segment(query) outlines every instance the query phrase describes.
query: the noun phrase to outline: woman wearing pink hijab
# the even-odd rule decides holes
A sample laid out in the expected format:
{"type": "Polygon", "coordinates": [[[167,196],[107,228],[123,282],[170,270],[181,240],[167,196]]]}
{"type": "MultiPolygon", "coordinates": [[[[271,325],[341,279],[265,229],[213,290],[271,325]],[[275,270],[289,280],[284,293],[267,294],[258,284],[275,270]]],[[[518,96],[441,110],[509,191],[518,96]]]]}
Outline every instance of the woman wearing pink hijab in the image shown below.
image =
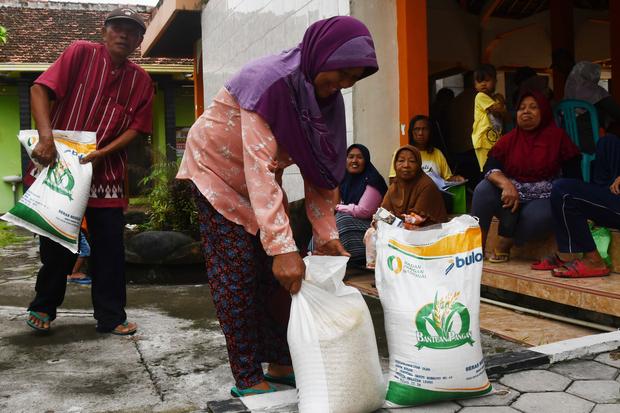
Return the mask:
{"type": "Polygon", "coordinates": [[[219,90],[212,103],[191,128],[184,156],[177,178],[193,180],[208,278],[218,318],[226,339],[230,364],[237,385],[230,390],[235,397],[275,391],[268,381],[295,385],[286,338],[286,329],[291,295],[300,290],[305,268],[294,241],[287,214],[287,199],[281,186],[283,169],[292,164],[299,166],[304,182],[307,215],[312,225],[317,255],[349,255],[339,241],[333,212],[338,198],[337,186],[345,174],[346,132],[344,104],[340,89],[351,87],[354,83],[378,70],[372,38],[366,26],[354,17],[338,16],[311,24],[298,47],[250,62],[219,90]],[[261,362],[269,363],[268,373],[263,374],[261,362]]]}

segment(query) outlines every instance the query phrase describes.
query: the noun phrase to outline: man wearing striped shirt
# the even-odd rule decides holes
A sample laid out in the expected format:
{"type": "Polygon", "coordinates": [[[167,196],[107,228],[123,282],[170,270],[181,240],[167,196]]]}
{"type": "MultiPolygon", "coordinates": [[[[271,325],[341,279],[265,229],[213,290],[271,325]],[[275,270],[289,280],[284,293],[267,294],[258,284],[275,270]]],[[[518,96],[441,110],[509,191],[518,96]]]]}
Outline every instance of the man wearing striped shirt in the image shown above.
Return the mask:
{"type": "MultiPolygon", "coordinates": [[[[82,159],[82,163],[92,162],[93,177],[86,215],[89,231],[91,248],[92,296],[94,312],[98,331],[122,335],[133,334],[137,329],[137,324],[127,321],[125,311],[126,297],[123,234],[124,221],[123,210],[127,205],[124,184],[127,160],[126,146],[140,134],[150,134],[152,130],[152,113],[153,85],[148,73],[127,58],[141,43],[146,27],[140,15],[132,9],[122,8],[112,11],[106,18],[102,31],[103,43],[77,41],[70,45],[50,68],[36,79],[31,89],[31,108],[40,139],[31,156],[41,164],[48,165],[56,159],[56,152],[52,137],[52,129],[94,131],[97,136],[97,149],[82,159]]],[[[36,296],[30,305],[29,325],[41,330],[48,330],[56,315],[56,308],[63,302],[66,285],[66,275],[70,273],[76,257],[54,241],[41,237],[40,248],[42,266],[37,277],[36,296]]]]}

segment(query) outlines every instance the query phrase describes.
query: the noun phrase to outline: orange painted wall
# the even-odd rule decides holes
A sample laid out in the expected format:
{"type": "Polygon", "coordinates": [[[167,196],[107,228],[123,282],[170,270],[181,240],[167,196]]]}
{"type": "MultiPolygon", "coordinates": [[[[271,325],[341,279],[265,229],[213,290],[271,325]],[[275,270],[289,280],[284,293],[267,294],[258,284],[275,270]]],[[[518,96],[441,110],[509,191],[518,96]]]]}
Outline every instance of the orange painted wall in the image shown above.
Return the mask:
{"type": "Polygon", "coordinates": [[[400,141],[402,145],[407,143],[407,137],[406,128],[410,118],[417,114],[424,114],[428,115],[429,105],[428,76],[428,49],[427,26],[427,0],[397,0],[397,30],[399,77],[399,120],[401,127],[400,141]],[[405,128],[403,135],[403,124],[405,128]]]}

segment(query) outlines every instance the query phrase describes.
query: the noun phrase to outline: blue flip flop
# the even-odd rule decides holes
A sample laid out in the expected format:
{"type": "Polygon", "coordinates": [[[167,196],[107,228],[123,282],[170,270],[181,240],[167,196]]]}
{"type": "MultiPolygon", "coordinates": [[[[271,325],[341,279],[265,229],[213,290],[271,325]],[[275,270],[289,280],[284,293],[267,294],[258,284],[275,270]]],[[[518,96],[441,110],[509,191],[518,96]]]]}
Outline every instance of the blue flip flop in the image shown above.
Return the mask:
{"type": "Polygon", "coordinates": [[[243,397],[253,395],[270,393],[275,392],[278,390],[276,388],[270,385],[269,384],[269,389],[265,390],[248,388],[249,389],[240,389],[236,386],[232,387],[230,392],[233,397],[243,397]]]}
{"type": "Polygon", "coordinates": [[[89,277],[87,276],[83,278],[70,278],[69,276],[68,281],[70,283],[74,283],[80,285],[91,285],[92,281],[93,280],[89,277]]]}
{"type": "Polygon", "coordinates": [[[295,374],[291,373],[285,376],[273,376],[268,373],[264,373],[264,377],[267,382],[282,384],[287,385],[292,387],[296,387],[295,374]]]}
{"type": "MultiPolygon", "coordinates": [[[[33,311],[29,311],[29,316],[33,317],[37,319],[43,323],[47,323],[51,321],[49,315],[45,316],[41,316],[38,312],[33,311]]],[[[34,329],[35,330],[43,332],[49,332],[50,330],[50,325],[46,328],[38,326],[29,319],[26,322],[28,326],[34,329]]]]}

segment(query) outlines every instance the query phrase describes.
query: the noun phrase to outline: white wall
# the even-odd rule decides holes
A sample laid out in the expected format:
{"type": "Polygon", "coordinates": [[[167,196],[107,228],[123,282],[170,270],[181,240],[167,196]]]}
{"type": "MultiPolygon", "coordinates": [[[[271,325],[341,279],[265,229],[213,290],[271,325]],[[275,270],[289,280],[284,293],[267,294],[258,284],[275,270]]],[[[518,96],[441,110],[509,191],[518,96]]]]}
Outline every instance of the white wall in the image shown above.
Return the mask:
{"type": "MultiPolygon", "coordinates": [[[[315,21],[336,15],[349,15],[349,0],[210,0],[203,9],[201,21],[202,25],[204,92],[206,107],[224,83],[228,79],[247,62],[265,55],[276,53],[295,46],[300,42],[307,27],[315,21]]],[[[284,186],[290,201],[303,198],[303,185],[297,167],[290,167],[285,171],[284,186]]],[[[353,135],[352,98],[351,90],[343,90],[347,116],[347,136],[350,143],[353,135]]]]}
{"type": "Polygon", "coordinates": [[[391,157],[395,149],[399,147],[399,88],[398,65],[398,49],[396,28],[396,0],[351,0],[351,15],[363,21],[369,29],[373,37],[380,71],[368,78],[360,81],[353,87],[353,107],[355,142],[363,144],[369,148],[373,165],[387,178],[391,157]]]}

